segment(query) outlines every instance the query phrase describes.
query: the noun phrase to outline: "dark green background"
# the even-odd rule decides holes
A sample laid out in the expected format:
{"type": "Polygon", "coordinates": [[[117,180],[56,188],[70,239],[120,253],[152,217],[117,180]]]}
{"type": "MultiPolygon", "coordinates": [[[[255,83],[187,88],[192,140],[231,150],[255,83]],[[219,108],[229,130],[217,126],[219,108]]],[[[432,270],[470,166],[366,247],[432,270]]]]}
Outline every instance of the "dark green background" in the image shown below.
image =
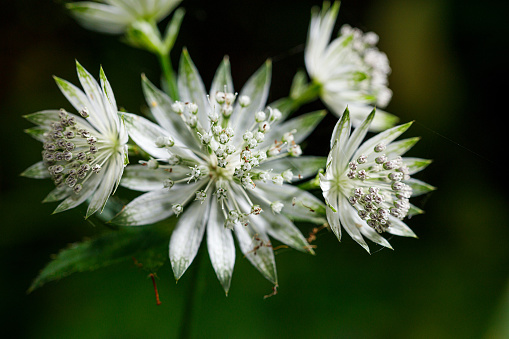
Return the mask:
{"type": "MultiPolygon", "coordinates": [[[[509,338],[508,239],[508,203],[504,159],[507,154],[507,84],[508,6],[504,1],[442,0],[343,1],[337,28],[344,22],[380,34],[379,47],[388,54],[393,71],[389,80],[395,96],[387,109],[405,121],[416,120],[406,136],[422,136],[422,140],[409,155],[434,159],[434,163],[417,177],[440,188],[415,203],[427,211],[408,222],[420,239],[392,238],[393,251],[372,246],[375,253],[369,255],[346,235],[340,245],[331,233],[320,232],[314,257],[288,250],[278,252],[279,294],[264,301],[272,286],[238,253],[230,295],[226,298],[206,256],[201,262],[191,332],[193,337],[220,338],[509,338]]],[[[151,280],[131,262],[72,276],[48,285],[28,295],[24,291],[53,254],[70,243],[104,232],[104,227],[87,224],[80,209],[50,216],[56,205],[39,204],[52,185],[48,182],[19,177],[19,173],[40,159],[40,144],[21,132],[31,125],[20,117],[38,110],[70,106],[51,79],[53,74],[77,84],[74,58],[95,75],[102,64],[113,87],[118,103],[130,112],[140,113],[144,104],[140,82],[141,72],[157,83],[159,68],[153,56],[122,44],[117,38],[83,30],[66,14],[61,1],[21,0],[2,3],[0,71],[1,219],[0,252],[0,332],[11,338],[175,338],[188,296],[191,273],[187,273],[176,286],[168,263],[159,271],[157,279],[162,305],[156,307],[151,280]]],[[[183,1],[187,14],[172,57],[176,65],[181,48],[186,45],[207,86],[224,54],[229,54],[237,90],[268,57],[274,60],[271,101],[286,95],[294,72],[303,65],[303,51],[311,5],[320,5],[321,1],[183,1]]],[[[329,114],[309,140],[305,153],[325,155],[335,118],[329,114]]],[[[323,107],[317,102],[299,112],[323,107]]]]}

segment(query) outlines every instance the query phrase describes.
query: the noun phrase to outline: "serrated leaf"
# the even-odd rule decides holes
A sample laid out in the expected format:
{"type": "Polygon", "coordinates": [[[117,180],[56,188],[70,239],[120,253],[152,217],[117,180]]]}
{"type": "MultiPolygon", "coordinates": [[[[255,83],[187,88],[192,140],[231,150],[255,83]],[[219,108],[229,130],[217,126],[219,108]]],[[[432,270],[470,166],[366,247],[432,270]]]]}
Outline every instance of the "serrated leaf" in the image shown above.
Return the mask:
{"type": "MultiPolygon", "coordinates": [[[[31,292],[49,282],[57,280],[77,272],[92,271],[107,266],[122,262],[128,262],[134,259],[146,269],[153,272],[167,261],[166,250],[171,228],[164,224],[164,227],[158,226],[134,228],[123,228],[103,234],[95,238],[72,244],[58,253],[43,269],[31,285],[27,292],[31,292]]],[[[176,220],[172,219],[173,225],[176,220]]]]}

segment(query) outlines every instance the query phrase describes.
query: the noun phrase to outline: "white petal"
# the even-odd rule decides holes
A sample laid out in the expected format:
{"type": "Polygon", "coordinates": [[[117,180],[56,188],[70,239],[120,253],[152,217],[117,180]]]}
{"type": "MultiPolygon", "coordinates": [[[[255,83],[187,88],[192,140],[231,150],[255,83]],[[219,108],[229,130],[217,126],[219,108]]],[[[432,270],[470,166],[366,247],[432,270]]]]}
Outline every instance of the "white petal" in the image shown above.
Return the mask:
{"type": "Polygon", "coordinates": [[[185,184],[176,184],[171,190],[165,189],[153,191],[144,194],[131,201],[111,222],[116,224],[128,226],[134,226],[151,224],[167,218],[174,214],[172,207],[173,204],[182,204],[183,201],[207,182],[203,180],[195,183],[185,184]]]}
{"type": "Polygon", "coordinates": [[[101,182],[98,188],[94,193],[88,207],[86,217],[87,218],[98,210],[102,210],[108,199],[113,192],[116,186],[116,183],[121,179],[118,177],[119,169],[123,170],[123,161],[122,157],[113,156],[108,160],[106,168],[101,169],[102,178],[101,182]]]}
{"type": "MultiPolygon", "coordinates": [[[[279,140],[283,134],[295,130],[297,131],[293,134],[295,143],[299,144],[310,134],[326,115],[326,111],[322,110],[301,115],[295,118],[285,122],[270,130],[265,137],[265,141],[260,145],[261,148],[269,146],[274,143],[274,140],[279,140]]],[[[252,123],[253,121],[252,117],[250,123],[252,123]]]]}
{"type": "MultiPolygon", "coordinates": [[[[161,148],[157,147],[155,142],[159,136],[170,136],[168,132],[159,126],[144,118],[135,114],[127,113],[121,113],[127,128],[129,135],[135,143],[152,156],[157,159],[167,159],[169,155],[167,148],[161,148]]],[[[190,150],[185,149],[180,145],[178,145],[176,139],[174,138],[175,142],[174,146],[169,149],[174,154],[197,161],[199,161],[198,157],[193,154],[190,150]]]]}
{"type": "Polygon", "coordinates": [[[243,87],[239,95],[239,97],[246,95],[252,100],[249,106],[242,108],[238,102],[236,104],[231,119],[231,125],[237,133],[235,137],[235,141],[240,141],[244,132],[254,123],[254,115],[259,111],[264,110],[268,95],[271,80],[271,71],[272,67],[270,61],[266,61],[250,78],[243,87]]]}
{"type": "MultiPolygon", "coordinates": [[[[391,128],[374,136],[363,143],[355,153],[352,158],[355,159],[362,154],[368,155],[372,153],[371,158],[378,156],[374,154],[373,149],[376,145],[381,144],[387,145],[403,133],[411,126],[412,122],[408,123],[391,128]]],[[[370,161],[370,158],[367,159],[370,161]]]]}
{"type": "Polygon", "coordinates": [[[180,278],[190,265],[197,254],[205,229],[209,217],[210,197],[205,202],[201,203],[197,202],[190,204],[187,210],[180,217],[175,229],[172,234],[169,246],[169,255],[171,264],[176,281],[180,278]]]}
{"type": "Polygon", "coordinates": [[[235,260],[235,247],[231,229],[224,228],[224,216],[217,203],[217,199],[212,198],[207,229],[207,246],[211,262],[218,278],[226,293],[228,293],[233,272],[235,260]]]}
{"type": "Polygon", "coordinates": [[[258,182],[256,189],[251,192],[252,194],[259,195],[270,201],[281,201],[284,205],[281,213],[293,220],[306,221],[318,224],[322,224],[326,222],[324,218],[323,213],[325,206],[320,200],[310,193],[295,186],[284,184],[281,186],[275,185],[271,183],[264,183],[258,182]]]}
{"type": "Polygon", "coordinates": [[[364,222],[357,216],[357,221],[356,225],[361,225],[363,226],[358,226],[361,232],[365,237],[378,244],[388,248],[393,249],[389,242],[382,236],[372,228],[364,222]]]}
{"type": "Polygon", "coordinates": [[[131,20],[132,22],[132,17],[127,12],[121,8],[93,2],[79,2],[75,3],[70,3],[66,5],[68,9],[70,9],[71,13],[78,21],[81,24],[88,29],[105,33],[114,34],[119,34],[125,31],[126,27],[131,20]]]}
{"type": "Polygon", "coordinates": [[[417,238],[415,234],[405,223],[398,219],[394,217],[390,216],[389,219],[391,225],[389,227],[387,231],[388,232],[395,235],[408,237],[412,237],[417,238]]]}
{"type": "Polygon", "coordinates": [[[242,252],[251,263],[254,266],[261,272],[264,277],[273,283],[277,285],[277,276],[275,260],[273,251],[271,247],[265,245],[270,244],[269,238],[263,233],[258,233],[249,225],[247,226],[235,225],[235,234],[240,248],[242,252]]]}
{"type": "Polygon", "coordinates": [[[204,85],[200,76],[186,49],[184,49],[181,55],[180,61],[178,81],[178,85],[180,101],[195,103],[199,108],[197,113],[198,119],[202,127],[208,130],[210,125],[208,118],[208,113],[211,109],[206,95],[207,95],[204,85]]]}
{"type": "Polygon", "coordinates": [[[21,176],[30,177],[28,178],[43,179],[50,178],[51,176],[48,170],[48,168],[46,164],[42,161],[40,161],[26,169],[25,171],[21,173],[21,176]]]}
{"type": "MultiPolygon", "coordinates": [[[[273,283],[277,285],[277,276],[275,260],[273,250],[269,239],[266,233],[265,224],[257,222],[259,215],[249,217],[250,223],[246,226],[241,225],[238,223],[234,225],[235,234],[242,252],[251,263],[254,266],[261,272],[264,277],[273,283]]],[[[233,184],[232,189],[235,194],[235,199],[239,205],[242,211],[250,211],[250,207],[242,194],[239,194],[240,186],[233,184]]]]}
{"type": "Polygon", "coordinates": [[[175,166],[171,168],[171,173],[164,170],[153,170],[146,167],[148,166],[138,165],[131,165],[126,168],[120,184],[124,187],[128,188],[132,190],[141,191],[145,192],[163,189],[163,181],[171,177],[174,180],[183,179],[189,172],[189,167],[175,166]]]}
{"type": "Polygon", "coordinates": [[[157,88],[144,76],[142,76],[142,87],[147,102],[154,117],[158,124],[166,130],[174,139],[177,145],[185,145],[190,148],[197,151],[201,151],[201,146],[189,130],[188,127],[180,116],[172,110],[171,106],[173,103],[166,93],[162,92],[157,88]]]}
{"type": "Polygon", "coordinates": [[[90,104],[87,106],[90,115],[88,119],[101,132],[107,135],[113,133],[116,129],[112,117],[107,114],[103,99],[103,94],[98,83],[88,71],[76,61],[77,71],[80,82],[84,90],[90,104]]]}
{"type": "Polygon", "coordinates": [[[357,214],[356,210],[352,207],[346,198],[341,195],[338,200],[339,208],[338,214],[341,222],[343,226],[349,235],[360,245],[369,253],[369,248],[364,240],[362,235],[359,229],[359,226],[362,227],[362,224],[358,223],[355,217],[357,214]]]}
{"type": "Polygon", "coordinates": [[[265,161],[257,168],[265,170],[273,170],[274,173],[281,173],[289,168],[298,178],[295,180],[300,180],[308,178],[317,174],[318,170],[325,168],[326,162],[326,157],[310,156],[301,156],[299,157],[287,157],[278,159],[271,161],[271,158],[266,159],[269,161],[265,161]]]}
{"type": "Polygon", "coordinates": [[[58,213],[75,207],[79,205],[87,199],[91,194],[95,192],[102,178],[101,174],[92,173],[86,183],[83,187],[79,194],[72,194],[57,206],[57,207],[53,213],[58,213]]]}

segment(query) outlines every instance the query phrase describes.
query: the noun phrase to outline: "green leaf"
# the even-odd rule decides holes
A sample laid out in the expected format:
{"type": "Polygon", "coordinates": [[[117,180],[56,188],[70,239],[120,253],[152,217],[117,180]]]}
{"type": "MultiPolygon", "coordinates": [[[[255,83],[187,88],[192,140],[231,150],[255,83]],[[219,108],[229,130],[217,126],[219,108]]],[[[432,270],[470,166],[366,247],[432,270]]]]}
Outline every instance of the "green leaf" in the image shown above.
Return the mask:
{"type": "Polygon", "coordinates": [[[307,80],[306,72],[303,70],[299,70],[295,75],[292,82],[290,92],[290,97],[293,99],[298,99],[300,95],[304,92],[305,88],[306,88],[307,80]]]}
{"type": "MultiPolygon", "coordinates": [[[[167,245],[172,227],[158,225],[153,227],[123,228],[103,234],[95,238],[72,244],[67,248],[62,250],[50,261],[33,282],[28,291],[29,293],[49,282],[63,278],[77,272],[91,271],[114,264],[136,260],[143,268],[153,272],[163,265],[167,258],[167,245]]],[[[170,221],[175,224],[175,218],[170,221]]]]}

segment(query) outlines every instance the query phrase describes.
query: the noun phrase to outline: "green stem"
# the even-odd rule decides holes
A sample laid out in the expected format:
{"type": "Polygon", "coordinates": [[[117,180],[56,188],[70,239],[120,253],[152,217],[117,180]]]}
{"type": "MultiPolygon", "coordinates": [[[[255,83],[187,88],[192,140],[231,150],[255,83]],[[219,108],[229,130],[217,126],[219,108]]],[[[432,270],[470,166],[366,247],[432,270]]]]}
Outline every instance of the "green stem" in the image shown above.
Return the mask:
{"type": "Polygon", "coordinates": [[[305,104],[313,101],[317,99],[320,95],[322,85],[313,81],[307,85],[305,89],[301,91],[298,95],[291,95],[292,103],[292,110],[296,110],[305,104]]]}
{"type": "Polygon", "coordinates": [[[174,71],[171,65],[170,58],[168,54],[164,53],[159,53],[158,56],[159,61],[163,74],[165,80],[167,85],[167,89],[168,93],[172,100],[178,100],[179,97],[177,84],[174,71]]]}
{"type": "Polygon", "coordinates": [[[296,111],[302,106],[315,100],[319,98],[321,91],[322,85],[315,82],[311,82],[303,89],[297,93],[291,93],[290,96],[281,99],[276,102],[275,107],[285,112],[290,115],[296,111]]]}
{"type": "Polygon", "coordinates": [[[180,324],[179,339],[187,339],[191,337],[191,331],[193,328],[193,312],[196,308],[197,303],[201,295],[203,290],[203,286],[199,286],[198,282],[201,269],[201,258],[204,254],[203,255],[204,250],[200,249],[195,258],[193,263],[193,267],[191,279],[190,283],[188,287],[186,298],[184,300],[184,310],[181,323],[180,324]]]}

